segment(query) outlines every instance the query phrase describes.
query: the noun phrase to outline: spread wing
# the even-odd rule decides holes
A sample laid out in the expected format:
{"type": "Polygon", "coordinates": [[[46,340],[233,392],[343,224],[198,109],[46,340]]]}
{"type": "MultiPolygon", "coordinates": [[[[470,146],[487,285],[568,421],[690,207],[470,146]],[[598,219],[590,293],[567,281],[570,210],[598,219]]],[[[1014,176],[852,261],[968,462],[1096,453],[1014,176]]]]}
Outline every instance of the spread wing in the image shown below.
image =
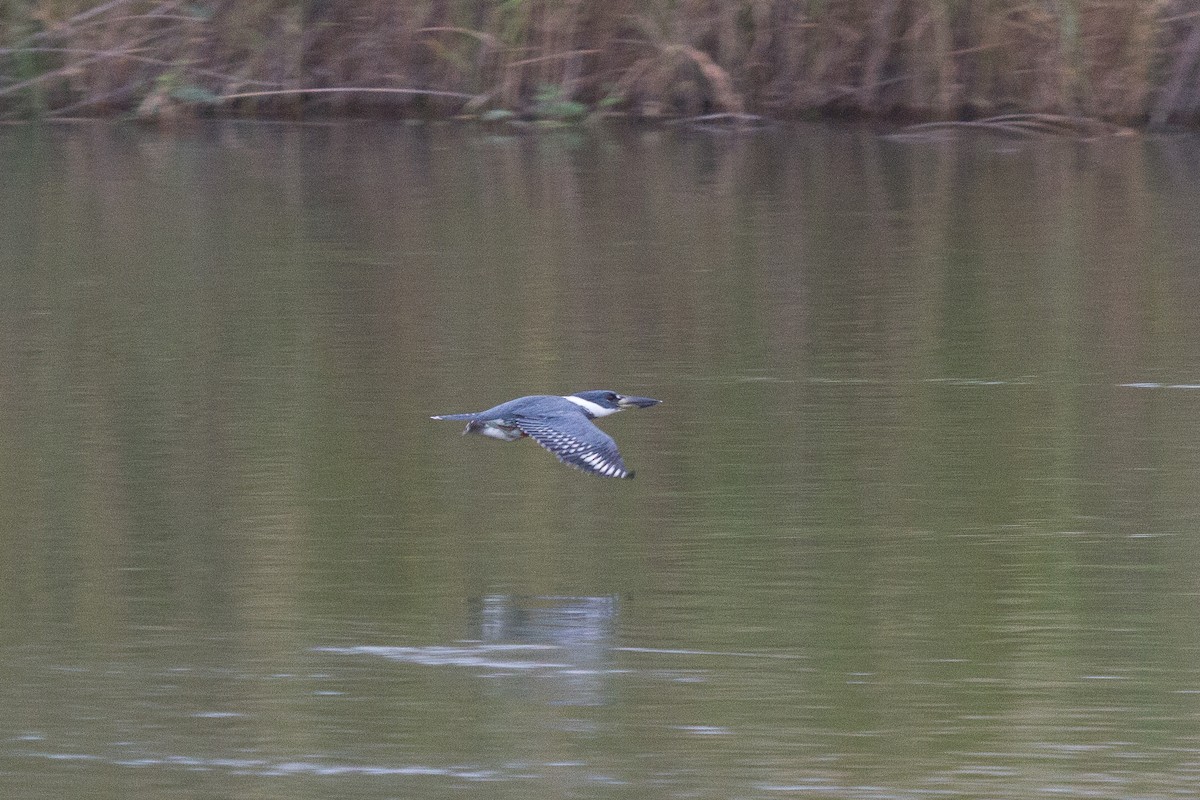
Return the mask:
{"type": "Polygon", "coordinates": [[[564,463],[589,473],[605,477],[634,478],[634,472],[627,469],[618,451],[615,441],[584,416],[573,414],[543,416],[533,419],[519,416],[513,421],[517,427],[564,463]]]}

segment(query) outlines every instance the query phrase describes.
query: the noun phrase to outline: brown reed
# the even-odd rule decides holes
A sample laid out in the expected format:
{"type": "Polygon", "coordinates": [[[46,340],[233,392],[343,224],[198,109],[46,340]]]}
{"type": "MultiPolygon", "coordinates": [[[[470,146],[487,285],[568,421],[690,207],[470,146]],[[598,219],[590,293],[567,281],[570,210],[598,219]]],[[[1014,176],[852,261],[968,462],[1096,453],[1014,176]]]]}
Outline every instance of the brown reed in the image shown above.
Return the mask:
{"type": "Polygon", "coordinates": [[[502,109],[535,117],[545,111],[547,93],[587,108],[644,116],[754,113],[776,117],[829,113],[935,120],[966,119],[1004,113],[1058,114],[1124,123],[1193,123],[1200,115],[1200,15],[1190,0],[636,0],[107,0],[0,0],[0,110],[8,115],[94,113],[140,109],[145,116],[185,113],[340,113],[367,109],[442,115],[502,109]]]}

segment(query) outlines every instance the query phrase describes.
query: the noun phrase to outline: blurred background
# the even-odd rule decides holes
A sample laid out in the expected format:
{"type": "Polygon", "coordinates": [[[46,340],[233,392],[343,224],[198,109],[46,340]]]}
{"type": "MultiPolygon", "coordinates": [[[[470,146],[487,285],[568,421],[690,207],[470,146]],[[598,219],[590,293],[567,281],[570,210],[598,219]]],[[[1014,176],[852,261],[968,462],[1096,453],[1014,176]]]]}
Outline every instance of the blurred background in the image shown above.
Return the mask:
{"type": "Polygon", "coordinates": [[[1200,123],[1200,23],[1193,0],[1114,2],[1110,0],[610,0],[158,0],[8,0],[0,6],[0,118],[90,115],[132,112],[144,120],[172,121],[210,112],[285,115],[399,110],[410,116],[464,114],[500,122],[519,114],[549,120],[575,119],[594,111],[652,118],[751,112],[777,118],[832,113],[878,118],[969,119],[1018,112],[1076,115],[1122,123],[1200,123]]]}

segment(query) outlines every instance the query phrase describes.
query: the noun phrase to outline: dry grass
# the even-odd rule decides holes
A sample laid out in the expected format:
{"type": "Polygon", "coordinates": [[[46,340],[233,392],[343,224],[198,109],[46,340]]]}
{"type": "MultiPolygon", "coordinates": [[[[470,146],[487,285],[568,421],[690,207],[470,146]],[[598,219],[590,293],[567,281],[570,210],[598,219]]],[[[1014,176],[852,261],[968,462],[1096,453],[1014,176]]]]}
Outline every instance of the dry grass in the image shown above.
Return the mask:
{"type": "Polygon", "coordinates": [[[408,113],[448,114],[501,108],[534,115],[549,88],[565,101],[642,115],[765,114],[778,117],[825,112],[947,120],[1016,112],[1083,116],[1119,122],[1195,122],[1200,110],[1200,15],[1189,0],[632,0],[350,0],[317,3],[312,0],[0,0],[0,106],[8,115],[83,113],[136,109],[153,116],[219,106],[224,112],[267,113],[389,108],[408,113]]]}

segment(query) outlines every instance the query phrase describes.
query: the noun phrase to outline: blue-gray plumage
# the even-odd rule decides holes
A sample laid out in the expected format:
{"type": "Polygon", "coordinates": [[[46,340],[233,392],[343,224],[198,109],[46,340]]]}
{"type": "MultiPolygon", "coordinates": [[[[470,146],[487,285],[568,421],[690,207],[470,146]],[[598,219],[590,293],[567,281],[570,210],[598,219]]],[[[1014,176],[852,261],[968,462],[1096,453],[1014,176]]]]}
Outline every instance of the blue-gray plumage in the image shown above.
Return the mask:
{"type": "Polygon", "coordinates": [[[624,396],[605,389],[578,393],[569,396],[535,395],[512,400],[482,412],[432,416],[437,420],[463,420],[468,422],[463,434],[476,434],[507,441],[513,441],[527,436],[552,453],[562,462],[589,473],[606,477],[633,478],[635,472],[626,468],[614,440],[593,424],[592,420],[631,407],[650,407],[662,401],[646,397],[624,396]]]}

